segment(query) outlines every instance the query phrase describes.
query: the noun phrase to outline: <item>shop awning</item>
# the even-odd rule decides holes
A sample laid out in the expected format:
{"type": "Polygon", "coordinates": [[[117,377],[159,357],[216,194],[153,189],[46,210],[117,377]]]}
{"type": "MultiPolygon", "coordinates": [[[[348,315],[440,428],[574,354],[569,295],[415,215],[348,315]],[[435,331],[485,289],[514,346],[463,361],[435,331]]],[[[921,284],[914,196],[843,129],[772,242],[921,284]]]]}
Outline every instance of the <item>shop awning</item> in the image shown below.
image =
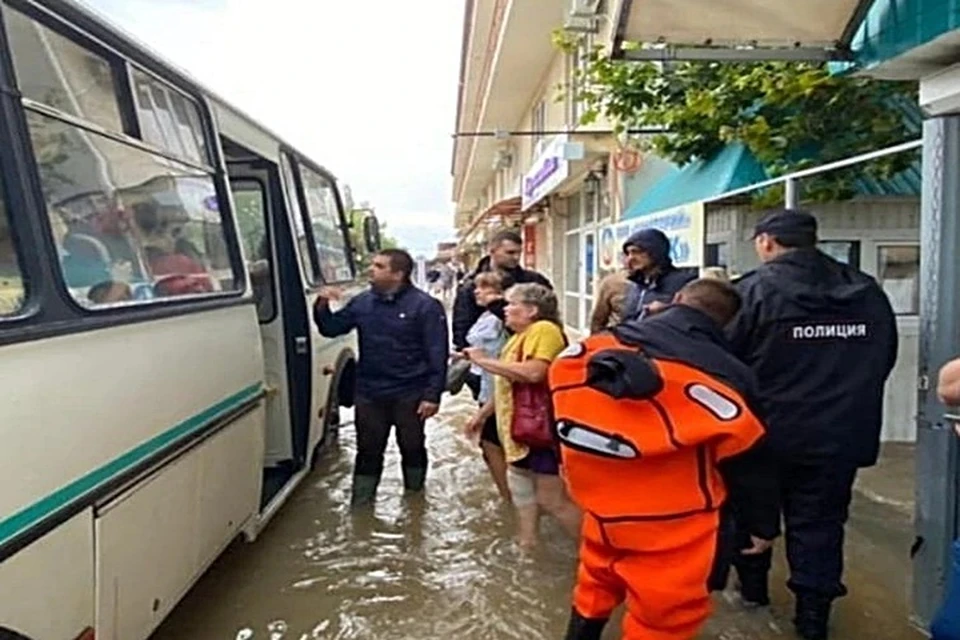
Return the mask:
{"type": "Polygon", "coordinates": [[[495,217],[507,218],[513,216],[517,216],[521,215],[521,197],[517,196],[496,202],[475,218],[469,226],[460,236],[460,244],[461,246],[482,223],[495,217]]]}
{"type": "Polygon", "coordinates": [[[850,58],[849,44],[874,0],[702,0],[617,0],[614,4],[614,28],[611,52],[614,58],[633,59],[705,59],[744,60],[775,59],[841,60],[850,58]]]}
{"type": "Polygon", "coordinates": [[[692,162],[679,171],[661,179],[642,197],[625,211],[623,219],[635,218],[648,214],[666,210],[686,204],[708,200],[724,193],[765,181],[768,177],[762,166],[744,145],[737,143],[728,146],[709,159],[692,162]]]}

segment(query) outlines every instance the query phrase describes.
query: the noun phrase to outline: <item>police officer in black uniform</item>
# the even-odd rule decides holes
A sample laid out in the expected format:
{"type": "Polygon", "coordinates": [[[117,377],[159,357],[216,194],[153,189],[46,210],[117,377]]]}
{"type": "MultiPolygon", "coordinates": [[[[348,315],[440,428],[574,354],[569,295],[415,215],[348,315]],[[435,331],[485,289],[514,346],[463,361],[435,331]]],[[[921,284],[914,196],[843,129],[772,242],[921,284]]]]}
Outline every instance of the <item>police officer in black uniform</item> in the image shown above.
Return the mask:
{"type": "MultiPolygon", "coordinates": [[[[873,278],[818,251],[816,220],[811,214],[794,210],[782,210],[766,215],[755,227],[754,244],[763,265],[743,276],[736,285],[743,298],[743,309],[727,329],[735,353],[755,371],[760,384],[759,400],[768,425],[769,442],[779,465],[787,556],[790,569],[789,587],[796,596],[795,628],[804,640],[825,640],[832,600],[847,594],[842,582],[844,530],[857,469],[874,465],[878,457],[885,383],[895,363],[898,345],[895,316],[888,298],[873,278]]],[[[752,605],[769,605],[767,577],[771,562],[770,552],[760,556],[738,556],[735,561],[743,600],[752,605]]]]}

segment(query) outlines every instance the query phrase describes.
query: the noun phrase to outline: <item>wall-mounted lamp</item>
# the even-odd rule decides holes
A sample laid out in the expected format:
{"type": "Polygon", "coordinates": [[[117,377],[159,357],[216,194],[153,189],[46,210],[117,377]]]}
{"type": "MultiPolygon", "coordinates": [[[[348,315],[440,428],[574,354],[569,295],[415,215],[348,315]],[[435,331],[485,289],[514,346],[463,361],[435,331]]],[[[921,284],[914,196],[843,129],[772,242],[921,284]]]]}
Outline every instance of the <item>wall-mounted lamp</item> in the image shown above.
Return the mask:
{"type": "Polygon", "coordinates": [[[590,171],[584,181],[584,191],[589,196],[594,196],[599,192],[601,180],[595,171],[590,171]]]}

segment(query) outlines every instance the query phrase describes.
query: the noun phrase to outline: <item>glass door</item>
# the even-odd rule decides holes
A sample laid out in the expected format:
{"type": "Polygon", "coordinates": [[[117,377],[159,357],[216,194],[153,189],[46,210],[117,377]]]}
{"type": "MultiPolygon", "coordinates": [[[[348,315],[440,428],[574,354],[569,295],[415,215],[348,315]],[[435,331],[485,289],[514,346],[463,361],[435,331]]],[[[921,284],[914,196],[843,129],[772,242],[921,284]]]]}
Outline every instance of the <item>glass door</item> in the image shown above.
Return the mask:
{"type": "Polygon", "coordinates": [[[582,233],[583,243],[583,267],[581,271],[582,277],[580,295],[581,302],[580,329],[585,332],[589,330],[590,318],[594,304],[594,294],[596,275],[597,256],[596,247],[596,233],[593,228],[582,233]]]}

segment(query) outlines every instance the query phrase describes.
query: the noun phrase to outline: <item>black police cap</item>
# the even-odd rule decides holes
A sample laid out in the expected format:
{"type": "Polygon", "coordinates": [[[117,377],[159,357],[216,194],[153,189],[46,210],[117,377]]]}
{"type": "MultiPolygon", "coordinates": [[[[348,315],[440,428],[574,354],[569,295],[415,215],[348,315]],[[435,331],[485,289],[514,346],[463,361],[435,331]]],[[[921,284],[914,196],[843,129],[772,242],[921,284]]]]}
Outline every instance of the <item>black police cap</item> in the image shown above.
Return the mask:
{"type": "Polygon", "coordinates": [[[778,239],[805,240],[811,242],[816,242],[818,228],[817,221],[814,216],[804,211],[786,209],[772,212],[764,216],[756,225],[754,229],[754,237],[766,233],[778,239]]]}

